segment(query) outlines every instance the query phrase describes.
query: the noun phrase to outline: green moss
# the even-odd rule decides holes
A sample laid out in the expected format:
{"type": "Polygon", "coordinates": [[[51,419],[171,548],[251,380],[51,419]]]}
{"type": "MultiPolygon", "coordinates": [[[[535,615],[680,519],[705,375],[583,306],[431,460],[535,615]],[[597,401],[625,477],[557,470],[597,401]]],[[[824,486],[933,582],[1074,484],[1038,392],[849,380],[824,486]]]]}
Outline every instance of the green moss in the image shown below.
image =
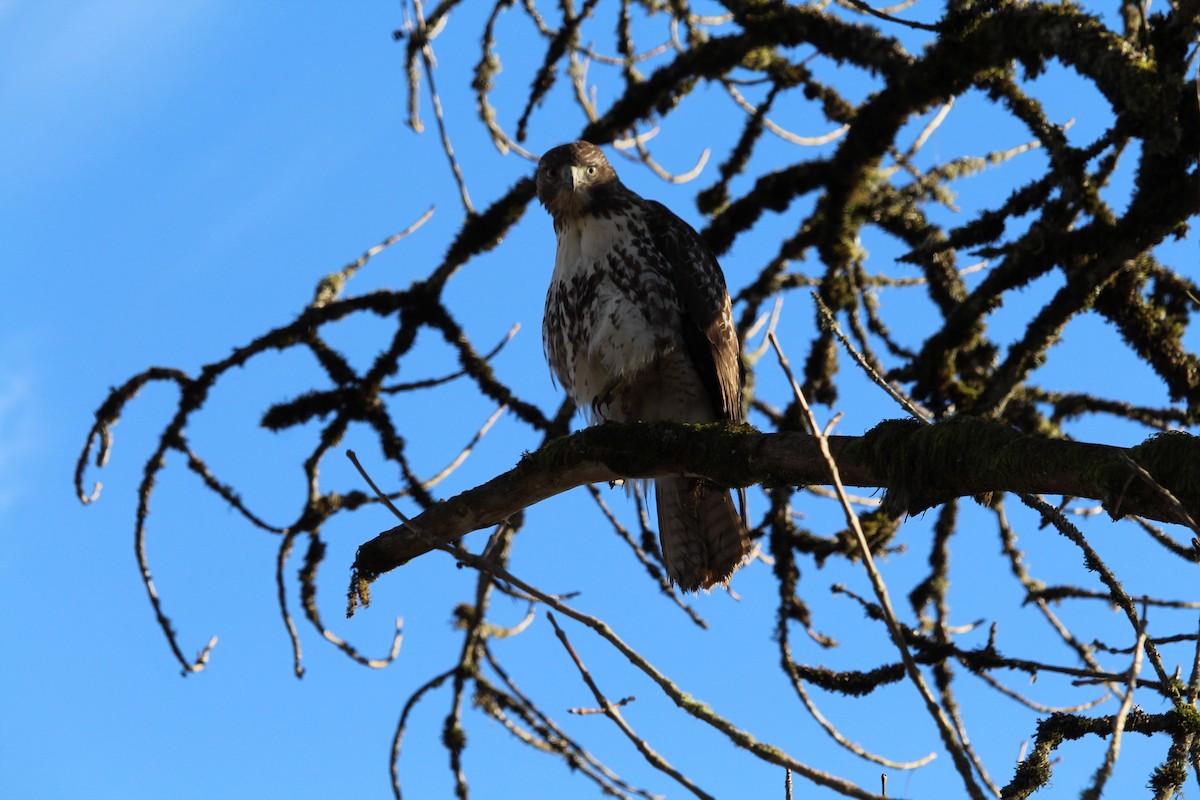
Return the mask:
{"type": "MultiPolygon", "coordinates": [[[[1200,438],[1181,432],[1168,432],[1156,434],[1128,451],[1128,458],[1147,472],[1157,484],[1171,493],[1194,519],[1200,518],[1200,438]]],[[[1085,476],[1101,488],[1105,507],[1116,519],[1124,514],[1122,508],[1129,505],[1130,501],[1150,502],[1160,506],[1165,501],[1158,489],[1142,477],[1132,473],[1128,462],[1121,457],[1093,465],[1085,476]]]]}
{"type": "Polygon", "coordinates": [[[1170,730],[1173,735],[1188,735],[1200,737],[1200,711],[1195,704],[1177,703],[1173,709],[1168,713],[1170,730]]]}
{"type": "Polygon", "coordinates": [[[1187,760],[1181,756],[1176,758],[1169,758],[1162,764],[1156,767],[1148,783],[1148,787],[1153,791],[1155,798],[1168,798],[1174,796],[1177,790],[1183,786],[1187,779],[1188,773],[1187,760]]]}
{"type": "Polygon", "coordinates": [[[1180,431],[1172,431],[1155,434],[1129,451],[1129,457],[1149,472],[1163,486],[1175,492],[1177,497],[1193,497],[1200,493],[1200,438],[1180,431]]]}
{"type": "Polygon", "coordinates": [[[770,47],[764,46],[749,50],[743,57],[739,66],[746,69],[758,72],[766,71],[777,59],[774,49],[770,47]]]}
{"type": "Polygon", "coordinates": [[[848,450],[851,457],[882,465],[887,487],[883,509],[893,515],[918,513],[928,507],[925,487],[954,486],[959,476],[985,462],[989,472],[996,475],[993,485],[1004,486],[1006,475],[1020,475],[1028,472],[1030,465],[1022,448],[1011,446],[1023,440],[1021,432],[1001,423],[981,418],[964,416],[951,418],[935,425],[924,425],[912,419],[884,421],[869,431],[848,450]]]}

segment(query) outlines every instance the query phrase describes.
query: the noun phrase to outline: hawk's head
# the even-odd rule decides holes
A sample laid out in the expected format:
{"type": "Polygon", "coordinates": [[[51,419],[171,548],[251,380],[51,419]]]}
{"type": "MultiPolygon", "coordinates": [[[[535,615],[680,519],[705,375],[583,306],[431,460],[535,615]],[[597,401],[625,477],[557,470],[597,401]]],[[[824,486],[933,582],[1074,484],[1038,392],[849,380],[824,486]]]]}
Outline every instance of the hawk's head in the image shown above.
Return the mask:
{"type": "Polygon", "coordinates": [[[588,142],[578,141],[556,147],[546,152],[540,159],[536,174],[536,185],[538,198],[556,220],[575,217],[587,213],[593,213],[611,204],[614,194],[619,192],[621,185],[615,172],[599,148],[588,142]]]}

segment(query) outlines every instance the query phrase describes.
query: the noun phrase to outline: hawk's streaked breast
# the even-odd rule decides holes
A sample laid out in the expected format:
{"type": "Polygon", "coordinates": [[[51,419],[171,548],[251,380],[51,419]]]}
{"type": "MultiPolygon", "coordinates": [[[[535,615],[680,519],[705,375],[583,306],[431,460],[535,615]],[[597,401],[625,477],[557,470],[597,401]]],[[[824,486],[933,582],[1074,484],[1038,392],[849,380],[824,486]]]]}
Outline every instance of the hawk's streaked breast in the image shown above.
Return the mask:
{"type": "MultiPolygon", "coordinates": [[[[652,368],[664,355],[683,346],[677,296],[666,275],[667,265],[652,247],[646,226],[635,207],[615,210],[604,218],[591,217],[567,222],[557,230],[558,248],[546,304],[543,334],[548,359],[560,381],[579,407],[586,410],[612,385],[652,368]]],[[[624,419],[617,409],[600,408],[602,419],[624,419]]]]}
{"type": "MultiPolygon", "coordinates": [[[[693,229],[659,203],[647,201],[623,186],[600,150],[587,142],[576,142],[552,149],[540,159],[536,180],[539,199],[553,217],[558,248],[545,307],[543,339],[548,362],[567,392],[592,420],[705,422],[740,419],[740,352],[723,275],[714,256],[693,229]]],[[[654,480],[663,561],[670,579],[686,590],[707,589],[728,579],[750,551],[748,534],[732,503],[728,490],[702,478],[662,477],[654,480]]]]}

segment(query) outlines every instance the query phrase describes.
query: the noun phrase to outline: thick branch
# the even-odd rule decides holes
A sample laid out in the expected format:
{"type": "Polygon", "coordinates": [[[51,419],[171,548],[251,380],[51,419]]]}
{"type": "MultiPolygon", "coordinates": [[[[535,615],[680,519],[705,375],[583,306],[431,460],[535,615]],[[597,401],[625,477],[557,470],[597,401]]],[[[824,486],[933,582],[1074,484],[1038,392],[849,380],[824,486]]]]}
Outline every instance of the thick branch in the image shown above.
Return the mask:
{"type": "MultiPolygon", "coordinates": [[[[861,437],[830,437],[829,445],[846,486],[886,488],[885,507],[896,514],[915,514],[952,498],[1007,491],[1098,499],[1115,519],[1128,514],[1179,524],[1200,516],[1200,439],[1183,434],[1154,437],[1133,449],[1028,436],[1006,426],[976,418],[956,418],[930,427],[902,420],[884,422],[861,437]],[[1133,464],[1141,466],[1159,484],[1155,487],[1133,464]],[[1182,505],[1173,504],[1163,487],[1182,505]]],[[[512,514],[569,489],[589,483],[683,474],[703,476],[730,487],[823,484],[829,473],[814,439],[799,433],[763,434],[746,425],[628,424],[611,423],[581,431],[524,456],[514,469],[434,506],[413,519],[414,528],[447,543],[470,532],[500,523],[512,514]]],[[[423,537],[400,525],[361,545],[353,567],[359,580],[370,580],[432,549],[423,537]]]]}

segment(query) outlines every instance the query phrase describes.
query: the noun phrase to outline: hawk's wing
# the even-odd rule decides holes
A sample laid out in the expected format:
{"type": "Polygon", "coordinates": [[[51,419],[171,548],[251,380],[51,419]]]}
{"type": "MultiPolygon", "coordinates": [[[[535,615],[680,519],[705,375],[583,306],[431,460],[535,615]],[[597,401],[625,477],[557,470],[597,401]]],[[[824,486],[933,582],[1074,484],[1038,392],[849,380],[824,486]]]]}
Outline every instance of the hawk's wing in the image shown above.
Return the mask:
{"type": "Polygon", "coordinates": [[[736,421],[741,417],[741,365],[738,340],[733,324],[729,297],[721,269],[714,255],[696,231],[687,223],[657,201],[646,200],[651,216],[649,227],[657,247],[668,262],[681,307],[684,341],[690,358],[699,374],[715,410],[721,418],[736,421]]]}

